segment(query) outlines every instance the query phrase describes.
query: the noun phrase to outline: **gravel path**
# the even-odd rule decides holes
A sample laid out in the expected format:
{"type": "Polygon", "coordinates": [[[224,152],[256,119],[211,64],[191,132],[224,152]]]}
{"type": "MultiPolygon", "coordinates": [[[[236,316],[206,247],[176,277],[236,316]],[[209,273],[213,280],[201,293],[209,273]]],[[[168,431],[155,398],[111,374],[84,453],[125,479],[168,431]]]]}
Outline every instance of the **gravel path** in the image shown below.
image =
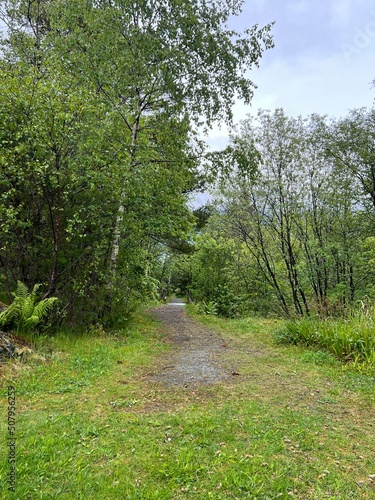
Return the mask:
{"type": "Polygon", "coordinates": [[[203,385],[213,384],[230,378],[234,374],[224,366],[223,355],[228,345],[213,331],[190,318],[186,314],[182,300],[176,299],[174,301],[162,307],[157,308],[150,311],[152,316],[163,323],[166,336],[172,347],[171,351],[162,358],[159,370],[152,374],[152,379],[165,384],[175,386],[203,385]]]}

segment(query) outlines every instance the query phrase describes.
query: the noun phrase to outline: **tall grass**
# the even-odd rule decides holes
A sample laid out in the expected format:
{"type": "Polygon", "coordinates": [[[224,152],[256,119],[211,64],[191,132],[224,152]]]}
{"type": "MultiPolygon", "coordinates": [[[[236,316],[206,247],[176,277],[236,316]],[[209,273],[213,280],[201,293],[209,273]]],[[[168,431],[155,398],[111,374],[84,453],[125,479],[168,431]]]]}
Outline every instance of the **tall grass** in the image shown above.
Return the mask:
{"type": "Polygon", "coordinates": [[[291,321],[287,322],[280,328],[275,331],[275,338],[278,344],[298,344],[323,349],[331,353],[341,360],[351,364],[362,371],[375,371],[375,307],[369,308],[362,308],[350,314],[347,319],[330,319],[323,320],[316,318],[306,318],[296,321],[291,321]]]}

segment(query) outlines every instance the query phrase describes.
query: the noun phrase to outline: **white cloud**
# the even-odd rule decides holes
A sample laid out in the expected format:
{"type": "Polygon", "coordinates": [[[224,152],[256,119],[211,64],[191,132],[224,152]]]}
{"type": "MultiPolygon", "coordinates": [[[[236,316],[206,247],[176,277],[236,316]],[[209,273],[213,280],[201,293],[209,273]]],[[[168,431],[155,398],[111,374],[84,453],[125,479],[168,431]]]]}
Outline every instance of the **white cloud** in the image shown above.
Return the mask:
{"type": "Polygon", "coordinates": [[[293,0],[287,4],[287,9],[288,15],[292,18],[298,18],[303,14],[304,14],[309,11],[309,5],[307,1],[307,0],[293,0]]]}
{"type": "Polygon", "coordinates": [[[204,139],[208,145],[210,151],[219,151],[223,149],[228,145],[229,141],[229,137],[230,131],[228,130],[227,129],[226,133],[222,133],[221,135],[210,134],[204,139]]]}
{"type": "Polygon", "coordinates": [[[331,12],[332,10],[332,17],[331,22],[332,26],[336,27],[340,27],[348,25],[350,23],[352,11],[351,6],[352,8],[352,3],[348,0],[336,0],[332,2],[331,12]]]}
{"type": "MultiPolygon", "coordinates": [[[[288,114],[305,116],[314,113],[339,117],[347,114],[348,110],[363,107],[370,107],[374,105],[375,89],[370,86],[375,77],[375,68],[373,62],[375,47],[375,6],[372,0],[357,0],[355,3],[349,0],[310,0],[309,2],[296,0],[286,0],[282,3],[277,0],[268,0],[262,13],[263,17],[275,16],[277,23],[275,29],[275,48],[265,53],[260,62],[260,68],[250,71],[249,76],[258,86],[251,106],[245,106],[239,102],[234,107],[235,123],[245,118],[248,113],[255,115],[259,108],[267,109],[284,108],[288,114]],[[289,11],[293,6],[295,18],[291,19],[289,11]],[[297,18],[298,11],[301,15],[299,22],[297,18]]],[[[208,143],[212,149],[221,149],[227,145],[229,131],[224,127],[217,127],[209,134],[208,143]]],[[[251,19],[251,4],[264,4],[263,0],[247,0],[244,5],[251,19]]]]}
{"type": "MultiPolygon", "coordinates": [[[[294,66],[280,59],[269,64],[264,68],[251,73],[258,85],[251,107],[238,101],[234,108],[234,118],[235,124],[246,118],[247,114],[256,115],[259,109],[269,109],[284,108],[287,114],[295,116],[307,116],[314,113],[336,117],[344,116],[352,109],[364,107],[372,107],[374,103],[375,89],[371,87],[371,83],[375,78],[375,69],[367,63],[369,54],[364,51],[354,61],[347,62],[342,54],[325,58],[305,59],[301,60],[299,65],[294,66]]],[[[224,148],[228,143],[229,130],[224,126],[215,126],[206,139],[211,150],[219,150],[224,148]]]]}
{"type": "Polygon", "coordinates": [[[374,101],[375,91],[371,87],[370,83],[375,77],[375,70],[368,63],[368,56],[364,51],[357,59],[348,63],[341,54],[335,57],[308,59],[304,60],[300,67],[295,69],[282,62],[274,63],[263,71],[259,69],[257,81],[260,85],[253,101],[253,111],[270,103],[269,108],[282,107],[291,115],[307,115],[312,113],[327,114],[334,116],[341,116],[346,114],[348,110],[361,107],[371,107],[374,101]]]}
{"type": "Polygon", "coordinates": [[[257,9],[262,10],[266,5],[266,0],[251,0],[251,1],[247,3],[252,7],[254,5],[257,9]]]}

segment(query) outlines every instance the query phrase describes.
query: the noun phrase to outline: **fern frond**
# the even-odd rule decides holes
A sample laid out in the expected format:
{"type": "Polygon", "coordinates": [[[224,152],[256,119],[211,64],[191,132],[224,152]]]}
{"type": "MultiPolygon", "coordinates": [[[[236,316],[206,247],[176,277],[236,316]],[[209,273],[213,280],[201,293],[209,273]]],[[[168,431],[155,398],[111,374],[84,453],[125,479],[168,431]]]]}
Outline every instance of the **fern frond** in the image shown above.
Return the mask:
{"type": "Polygon", "coordinates": [[[29,317],[24,321],[25,326],[28,327],[36,326],[40,321],[40,317],[36,315],[33,315],[29,317]]]}
{"type": "Polygon", "coordinates": [[[7,310],[6,310],[1,313],[0,314],[0,327],[4,327],[9,321],[9,315],[7,310]]]}
{"type": "Polygon", "coordinates": [[[33,303],[35,303],[37,299],[37,292],[41,285],[39,284],[35,284],[30,294],[31,300],[32,298],[33,303]]]}
{"type": "Polygon", "coordinates": [[[58,300],[56,297],[52,297],[44,299],[37,304],[36,305],[33,311],[32,316],[39,317],[38,322],[42,320],[48,313],[51,309],[55,301],[58,300]]]}
{"type": "Polygon", "coordinates": [[[17,281],[17,286],[15,294],[14,293],[15,297],[26,298],[29,296],[29,292],[28,288],[25,284],[20,281],[17,281]]]}
{"type": "Polygon", "coordinates": [[[0,314],[0,326],[3,327],[13,322],[13,320],[17,319],[19,317],[20,313],[20,308],[16,298],[12,303],[6,310],[1,313],[0,314]]]}
{"type": "Polygon", "coordinates": [[[24,321],[32,315],[35,307],[34,301],[35,303],[35,301],[31,295],[29,295],[29,296],[23,299],[22,298],[22,303],[20,300],[20,311],[21,321],[24,321]]]}
{"type": "Polygon", "coordinates": [[[41,284],[35,284],[31,293],[31,295],[36,295],[37,292],[41,286],[41,284]]]}

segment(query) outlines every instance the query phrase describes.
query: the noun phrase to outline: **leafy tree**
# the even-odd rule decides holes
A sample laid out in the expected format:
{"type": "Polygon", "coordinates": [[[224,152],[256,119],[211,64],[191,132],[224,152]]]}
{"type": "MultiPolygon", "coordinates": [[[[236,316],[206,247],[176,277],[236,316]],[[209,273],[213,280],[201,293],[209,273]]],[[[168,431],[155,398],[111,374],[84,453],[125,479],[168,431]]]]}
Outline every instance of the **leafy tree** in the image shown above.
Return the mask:
{"type": "MultiPolygon", "coordinates": [[[[223,272],[221,276],[225,283],[232,278],[242,285],[248,302],[254,299],[253,288],[262,289],[270,304],[276,299],[283,313],[302,315],[315,311],[322,314],[342,313],[357,300],[367,294],[371,288],[371,279],[365,276],[365,264],[362,254],[365,240],[369,250],[372,217],[352,187],[355,180],[353,172],[339,168],[337,159],[329,151],[329,146],[335,143],[335,124],[315,114],[307,119],[288,117],[281,109],[274,112],[261,111],[257,118],[250,118],[244,121],[228,152],[228,169],[234,166],[232,179],[228,180],[219,198],[220,215],[218,224],[206,226],[218,244],[216,233],[227,242],[237,241],[238,246],[245,249],[240,261],[242,266],[241,279],[233,273],[223,272]],[[250,272],[243,271],[246,265],[257,269],[257,278],[250,272]],[[248,168],[245,162],[248,154],[248,168]],[[260,287],[259,280],[265,285],[260,287]]],[[[208,255],[207,266],[213,265],[219,271],[220,265],[215,265],[215,252],[210,260],[208,255]]],[[[207,277],[201,288],[203,293],[209,281],[207,277]]],[[[235,267],[233,258],[231,268],[235,267]]]]}
{"type": "Polygon", "coordinates": [[[75,288],[82,279],[90,280],[92,265],[105,251],[102,240],[98,236],[112,229],[108,218],[114,199],[115,188],[112,180],[108,182],[103,168],[105,159],[96,136],[96,129],[91,126],[99,119],[100,111],[92,102],[89,93],[82,91],[72,92],[71,82],[61,79],[57,82],[39,78],[32,73],[14,66],[3,72],[1,83],[2,99],[0,105],[3,119],[0,128],[0,140],[3,146],[0,161],[2,185],[2,199],[1,221],[4,235],[1,256],[4,271],[9,283],[15,282],[18,276],[29,285],[39,280],[47,286],[46,296],[62,292],[65,287],[75,288]],[[88,155],[89,146],[92,156],[88,155]]]}
{"type": "Polygon", "coordinates": [[[270,25],[263,28],[254,27],[239,35],[225,26],[229,16],[240,13],[240,6],[225,1],[204,3],[198,2],[111,1],[9,0],[3,3],[2,16],[7,25],[0,62],[2,99],[0,104],[2,119],[0,130],[1,213],[4,237],[0,255],[4,283],[8,291],[19,276],[28,285],[39,282],[46,286],[45,296],[58,295],[66,308],[94,315],[122,300],[128,308],[143,293],[153,296],[155,287],[151,272],[158,268],[153,241],[163,246],[181,240],[189,233],[192,222],[186,203],[190,192],[203,187],[206,179],[199,166],[204,146],[197,138],[197,127],[204,123],[209,127],[216,120],[232,120],[231,108],[236,96],[249,103],[254,86],[245,73],[253,64],[257,65],[264,49],[271,47],[270,25]]]}
{"type": "Polygon", "coordinates": [[[345,174],[347,179],[350,179],[351,188],[358,198],[357,202],[363,202],[363,198],[370,200],[373,211],[375,208],[375,109],[370,109],[362,108],[350,111],[348,116],[334,123],[332,129],[332,138],[327,147],[327,153],[336,160],[338,172],[342,178],[345,174]]]}

